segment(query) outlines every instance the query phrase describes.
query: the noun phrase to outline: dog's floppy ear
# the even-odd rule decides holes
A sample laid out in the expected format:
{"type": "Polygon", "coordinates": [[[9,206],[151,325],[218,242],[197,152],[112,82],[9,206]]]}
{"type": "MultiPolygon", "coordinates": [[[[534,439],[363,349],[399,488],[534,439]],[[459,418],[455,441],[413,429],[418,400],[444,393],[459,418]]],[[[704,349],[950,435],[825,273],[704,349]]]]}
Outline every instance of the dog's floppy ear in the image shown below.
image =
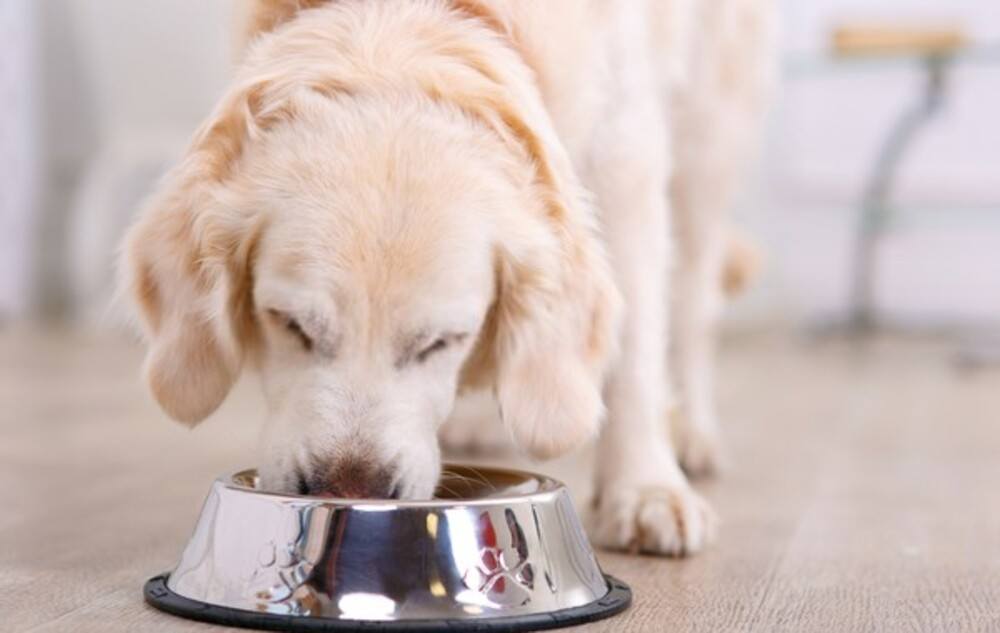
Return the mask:
{"type": "Polygon", "coordinates": [[[503,418],[517,443],[535,457],[552,458],[573,449],[596,434],[604,413],[602,390],[605,371],[615,351],[619,298],[598,243],[585,231],[578,235],[547,217],[536,225],[524,227],[529,235],[512,236],[513,241],[500,248],[499,264],[499,293],[494,316],[495,390],[503,418]]]}
{"type": "Polygon", "coordinates": [[[463,381],[467,386],[492,382],[503,418],[518,445],[537,458],[550,458],[574,449],[597,432],[604,413],[602,394],[604,375],[616,349],[618,320],[621,303],[597,229],[596,217],[527,69],[518,61],[497,54],[488,59],[472,56],[468,61],[476,72],[433,87],[441,95],[493,129],[511,149],[520,164],[531,169],[530,182],[524,183],[525,204],[498,228],[497,266],[498,294],[476,350],[464,369],[463,381]]]}
{"type": "Polygon", "coordinates": [[[146,381],[159,404],[174,419],[193,426],[219,407],[241,371],[245,346],[253,331],[249,266],[259,224],[242,210],[224,203],[234,164],[250,138],[278,116],[279,108],[264,106],[264,85],[247,84],[229,93],[197,134],[184,160],[168,174],[124,240],[121,265],[122,287],[134,303],[149,345],[144,371],[146,381]]]}

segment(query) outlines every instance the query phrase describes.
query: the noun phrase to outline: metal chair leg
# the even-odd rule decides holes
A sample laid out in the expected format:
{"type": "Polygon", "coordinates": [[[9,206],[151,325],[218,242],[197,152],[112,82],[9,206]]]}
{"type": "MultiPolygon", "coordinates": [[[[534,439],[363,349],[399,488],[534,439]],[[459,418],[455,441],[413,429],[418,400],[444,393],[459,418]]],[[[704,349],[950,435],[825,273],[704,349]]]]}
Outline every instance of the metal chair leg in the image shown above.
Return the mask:
{"type": "Polygon", "coordinates": [[[943,104],[946,87],[946,73],[952,60],[950,56],[929,56],[924,59],[926,79],[920,102],[904,111],[892,128],[881,146],[863,197],[855,247],[849,309],[846,328],[849,333],[861,335],[871,332],[876,324],[874,300],[879,242],[891,219],[890,196],[893,183],[904,154],[911,145],[921,127],[940,111],[943,104]]]}

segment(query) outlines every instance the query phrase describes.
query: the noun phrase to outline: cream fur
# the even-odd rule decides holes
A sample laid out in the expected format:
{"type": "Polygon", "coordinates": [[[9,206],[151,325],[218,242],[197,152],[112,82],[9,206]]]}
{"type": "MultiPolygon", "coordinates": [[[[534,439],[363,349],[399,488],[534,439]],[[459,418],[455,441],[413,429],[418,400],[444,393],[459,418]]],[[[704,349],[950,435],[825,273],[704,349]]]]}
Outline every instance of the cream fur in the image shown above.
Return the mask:
{"type": "MultiPolygon", "coordinates": [[[[510,434],[525,451],[543,458],[568,452],[596,434],[607,416],[598,451],[595,537],[605,545],[671,555],[698,551],[712,535],[712,513],[687,484],[663,423],[672,400],[667,360],[673,214],[700,214],[698,202],[671,211],[669,190],[676,157],[692,152],[676,146],[675,106],[701,87],[691,74],[710,72],[691,60],[696,40],[708,41],[708,21],[689,0],[637,2],[558,0],[349,0],[304,2],[261,0],[251,18],[250,48],[233,86],[196,136],[186,159],[169,175],[127,238],[122,268],[150,342],[146,377],[155,396],[170,416],[193,425],[218,407],[245,363],[258,368],[269,405],[261,467],[264,485],[281,490],[337,493],[343,464],[361,461],[371,473],[386,473],[385,486],[368,493],[415,498],[431,495],[440,470],[436,431],[451,411],[459,388],[492,387],[510,434]]],[[[725,0],[716,11],[765,15],[766,1],[725,0]]],[[[681,364],[681,403],[694,392],[681,364]]],[[[719,40],[736,50],[757,45],[749,35],[743,45],[719,40]]],[[[705,366],[707,350],[689,351],[705,366]]],[[[705,426],[696,415],[689,428],[705,426]]]]}

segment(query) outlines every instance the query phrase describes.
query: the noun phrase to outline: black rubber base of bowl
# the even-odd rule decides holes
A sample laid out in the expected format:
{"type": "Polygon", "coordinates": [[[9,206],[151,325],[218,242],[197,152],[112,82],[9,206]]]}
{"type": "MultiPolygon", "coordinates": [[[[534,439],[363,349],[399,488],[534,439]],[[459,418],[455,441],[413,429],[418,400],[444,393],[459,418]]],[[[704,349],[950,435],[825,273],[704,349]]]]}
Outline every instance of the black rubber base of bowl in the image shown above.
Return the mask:
{"type": "Polygon", "coordinates": [[[478,619],[464,619],[372,621],[344,620],[319,617],[283,615],[257,612],[214,605],[185,598],[171,591],[167,585],[168,574],[161,574],[148,580],[144,587],[144,596],[147,603],[160,610],[184,618],[226,626],[290,632],[340,631],[371,631],[375,632],[424,631],[510,633],[551,629],[577,625],[607,618],[624,611],[631,604],[632,594],[630,587],[614,577],[605,575],[610,590],[604,597],[586,605],[541,614],[478,619]]]}

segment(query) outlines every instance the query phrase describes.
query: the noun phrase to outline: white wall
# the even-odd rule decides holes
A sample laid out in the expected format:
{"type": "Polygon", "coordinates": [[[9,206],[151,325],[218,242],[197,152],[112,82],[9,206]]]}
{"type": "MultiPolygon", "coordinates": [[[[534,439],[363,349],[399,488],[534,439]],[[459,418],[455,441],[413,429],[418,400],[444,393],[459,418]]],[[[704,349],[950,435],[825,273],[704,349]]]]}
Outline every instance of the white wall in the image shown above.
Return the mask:
{"type": "Polygon", "coordinates": [[[78,300],[100,314],[107,301],[117,236],[163,169],[174,160],[226,85],[232,64],[233,8],[240,0],[48,0],[32,3],[39,16],[37,34],[41,50],[42,136],[44,195],[39,201],[33,282],[38,306],[44,311],[61,312],[78,300]],[[102,227],[118,227],[112,235],[102,227]]]}
{"type": "Polygon", "coordinates": [[[33,216],[38,190],[38,169],[41,158],[38,136],[36,76],[37,54],[33,13],[30,0],[8,0],[0,3],[0,317],[23,312],[30,303],[31,296],[33,216]]]}
{"type": "Polygon", "coordinates": [[[43,4],[46,91],[50,107],[46,115],[50,153],[55,160],[79,161],[89,156],[102,141],[122,130],[189,134],[211,107],[226,83],[231,65],[232,4],[241,0],[46,0],[43,4]]]}

